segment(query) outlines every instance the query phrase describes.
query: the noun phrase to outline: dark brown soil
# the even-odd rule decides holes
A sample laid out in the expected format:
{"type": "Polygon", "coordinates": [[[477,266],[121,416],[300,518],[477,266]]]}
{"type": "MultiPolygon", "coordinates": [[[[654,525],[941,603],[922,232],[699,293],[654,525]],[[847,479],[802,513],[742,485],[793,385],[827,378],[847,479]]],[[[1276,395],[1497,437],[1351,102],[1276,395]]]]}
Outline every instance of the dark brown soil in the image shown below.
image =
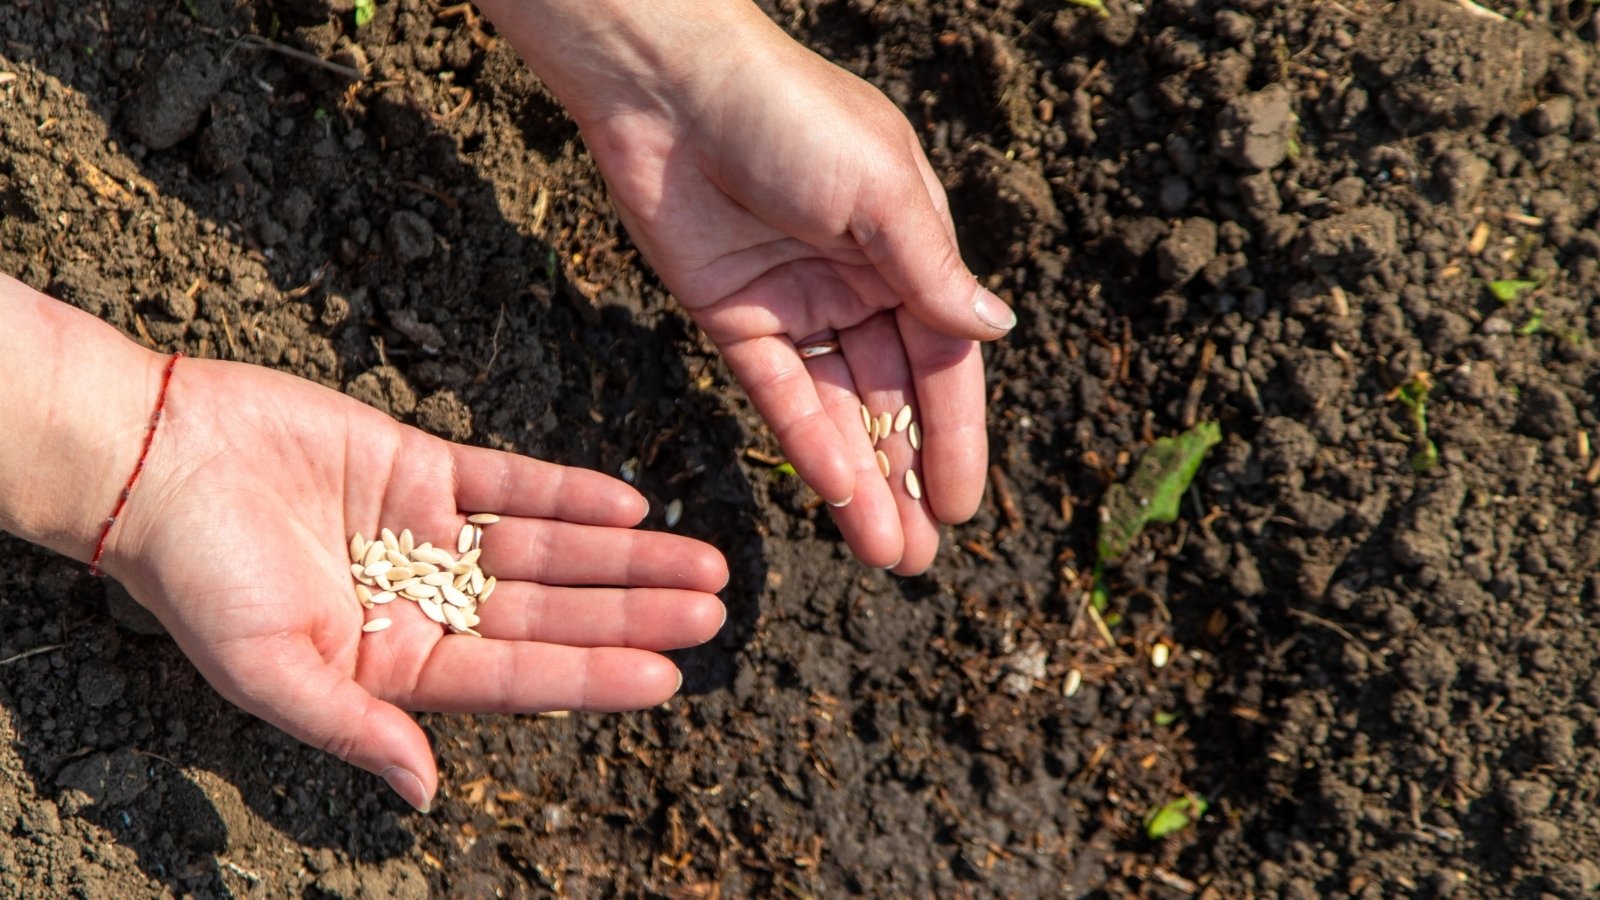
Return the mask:
{"type": "Polygon", "coordinates": [[[1586,0],[1490,0],[1508,21],[1472,16],[1450,1],[1107,0],[1108,16],[1057,0],[777,1],[769,9],[796,37],[882,88],[917,124],[951,194],[970,263],[1017,306],[1023,324],[989,353],[995,474],[989,500],[926,578],[898,580],[852,563],[816,497],[760,460],[777,448],[713,352],[670,302],[623,235],[572,125],[493,31],[462,6],[387,0],[358,32],[343,0],[10,0],[0,13],[0,268],[106,319],[149,346],[266,364],[331,385],[437,434],[613,472],[635,458],[654,510],[682,498],[685,530],[728,554],[730,623],[713,645],[683,655],[687,694],[659,709],[626,716],[427,718],[445,775],[434,815],[414,816],[378,782],[227,707],[117,586],[8,538],[0,589],[0,896],[842,895],[1588,896],[1600,886],[1600,547],[1596,340],[1600,338],[1600,40],[1586,0]],[[1099,498],[1153,440],[1205,419],[1224,429],[1175,525],[1153,528],[1111,579],[1114,647],[1082,615],[1099,498]],[[1424,372],[1435,382],[1426,410],[1438,465],[1415,473],[1413,422],[1394,391],[1424,372]],[[1189,791],[1211,800],[1203,822],[1158,842],[1144,835],[1146,813],[1189,791]],[[361,83],[237,36],[252,34],[371,75],[361,83]],[[1540,283],[1503,305],[1485,283],[1514,277],[1540,283]],[[1164,669],[1148,662],[1158,638],[1178,648],[1164,669]]]}

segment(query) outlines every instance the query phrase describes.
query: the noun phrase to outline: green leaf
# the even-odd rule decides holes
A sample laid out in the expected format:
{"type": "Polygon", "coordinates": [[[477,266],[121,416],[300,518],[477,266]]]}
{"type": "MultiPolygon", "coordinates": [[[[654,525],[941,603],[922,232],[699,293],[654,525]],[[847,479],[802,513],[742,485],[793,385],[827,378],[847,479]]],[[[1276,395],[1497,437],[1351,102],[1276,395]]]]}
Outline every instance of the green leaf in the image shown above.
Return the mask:
{"type": "Polygon", "coordinates": [[[376,9],[376,0],[355,0],[354,9],[354,21],[357,28],[363,27],[370,23],[374,17],[376,9]]]}
{"type": "Polygon", "coordinates": [[[797,472],[792,463],[786,461],[775,466],[771,471],[775,476],[788,476],[792,477],[797,476],[797,472]]]}
{"type": "Polygon", "coordinates": [[[1192,482],[1207,451],[1222,440],[1218,423],[1204,422],[1175,437],[1159,439],[1143,456],[1128,479],[1107,489],[1098,536],[1098,559],[1103,562],[1116,560],[1127,553],[1148,522],[1175,522],[1179,509],[1179,501],[1192,482]]]}
{"type": "Polygon", "coordinates": [[[1109,18],[1109,13],[1104,4],[1103,0],[1066,0],[1067,4],[1078,6],[1093,11],[1101,18],[1109,18]]]}
{"type": "Polygon", "coordinates": [[[1515,302],[1523,292],[1539,287],[1540,282],[1536,281],[1513,279],[1506,279],[1488,282],[1487,286],[1492,295],[1503,305],[1509,305],[1515,302]]]}
{"type": "Polygon", "coordinates": [[[1542,308],[1535,308],[1529,318],[1523,325],[1516,329],[1515,334],[1520,337],[1526,337],[1537,333],[1543,328],[1545,313],[1542,308]]]}
{"type": "Polygon", "coordinates": [[[1168,726],[1179,720],[1180,714],[1168,711],[1158,711],[1153,718],[1154,724],[1163,727],[1168,726]]]}
{"type": "Polygon", "coordinates": [[[1148,837],[1155,841],[1188,827],[1192,821],[1203,816],[1208,808],[1208,803],[1202,796],[1190,794],[1153,809],[1146,817],[1145,828],[1148,837]]]}
{"type": "Polygon", "coordinates": [[[1423,474],[1431,470],[1438,465],[1438,452],[1436,444],[1430,439],[1423,438],[1422,446],[1412,455],[1410,462],[1413,472],[1417,474],[1423,474]]]}

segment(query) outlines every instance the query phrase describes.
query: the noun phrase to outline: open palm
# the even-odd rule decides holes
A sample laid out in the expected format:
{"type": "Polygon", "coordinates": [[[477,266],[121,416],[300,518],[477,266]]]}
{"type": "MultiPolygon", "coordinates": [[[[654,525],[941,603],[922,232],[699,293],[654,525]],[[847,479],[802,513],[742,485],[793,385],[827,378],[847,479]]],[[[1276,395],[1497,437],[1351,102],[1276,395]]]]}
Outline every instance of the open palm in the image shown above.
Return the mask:
{"type": "Polygon", "coordinates": [[[729,78],[695,109],[627,108],[579,122],[630,234],[669,288],[723,353],[801,476],[828,500],[850,546],[863,561],[908,574],[925,570],[938,551],[938,522],[964,522],[981,500],[987,451],[982,360],[976,340],[1000,337],[1015,321],[1003,303],[980,287],[960,259],[944,195],[905,117],[869,85],[791,43],[761,57],[745,77],[729,78]],[[920,452],[899,432],[874,447],[862,425],[861,405],[876,414],[910,405],[925,437],[920,452]],[[802,361],[795,344],[836,337],[842,352],[802,361]],[[927,492],[918,501],[904,484],[907,469],[916,470],[927,492]],[[888,480],[880,473],[874,450],[883,449],[892,468],[888,480]]]}
{"type": "Polygon", "coordinates": [[[679,687],[678,671],[658,651],[696,645],[716,633],[725,613],[714,593],[727,581],[725,563],[713,548],[680,536],[631,530],[647,512],[645,500],[629,487],[604,475],[436,439],[333,391],[261,367],[186,359],[177,368],[162,428],[126,519],[114,529],[107,569],[160,618],[207,679],[227,698],[287,732],[385,778],[411,804],[426,809],[436,789],[437,773],[425,734],[403,710],[482,712],[635,709],[663,702],[679,687]],[[481,564],[501,585],[480,609],[482,638],[449,634],[403,599],[365,612],[355,597],[347,553],[351,533],[410,528],[418,540],[453,549],[465,515],[493,511],[503,519],[485,530],[481,564]],[[388,630],[362,633],[365,618],[392,618],[388,630]]]}

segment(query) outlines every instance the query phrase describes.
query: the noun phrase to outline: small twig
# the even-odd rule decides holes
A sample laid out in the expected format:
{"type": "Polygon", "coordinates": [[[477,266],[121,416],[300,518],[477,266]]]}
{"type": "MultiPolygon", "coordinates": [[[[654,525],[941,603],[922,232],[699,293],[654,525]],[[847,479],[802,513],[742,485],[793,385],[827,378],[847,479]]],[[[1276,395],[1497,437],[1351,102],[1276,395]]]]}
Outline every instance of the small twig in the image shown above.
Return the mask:
{"type": "Polygon", "coordinates": [[[332,262],[328,261],[323,264],[307,283],[292,289],[284,295],[289,299],[299,299],[309,294],[321,284],[332,266],[332,262]]]}
{"type": "Polygon", "coordinates": [[[1102,638],[1106,643],[1108,650],[1117,651],[1116,640],[1098,609],[1091,603],[1085,608],[1087,612],[1102,638]]]}
{"type": "Polygon", "coordinates": [[[43,646],[16,654],[0,661],[0,666],[5,666],[33,656],[49,652],[66,647],[66,644],[51,645],[43,646]]]}
{"type": "Polygon", "coordinates": [[[1378,656],[1352,633],[1338,624],[1330,620],[1296,608],[1289,608],[1288,612],[1292,615],[1303,620],[1326,628],[1336,633],[1362,652],[1371,663],[1380,671],[1387,671],[1387,667],[1378,656]]]}
{"type": "Polygon", "coordinates": [[[486,380],[500,352],[499,338],[505,317],[505,305],[501,303],[495,326],[491,336],[491,352],[486,362],[482,365],[477,380],[486,380]]]}
{"type": "MultiPolygon", "coordinates": [[[[994,487],[997,501],[1006,520],[1006,526],[1003,533],[1022,533],[1025,529],[1025,524],[1003,470],[997,464],[990,467],[991,480],[994,487]]],[[[998,533],[994,537],[1000,538],[1002,533],[998,533]]]]}
{"type": "Polygon", "coordinates": [[[1216,347],[1214,342],[1208,339],[1201,348],[1195,376],[1189,386],[1182,409],[1181,424],[1186,429],[1191,428],[1195,425],[1198,415],[1198,408],[1204,393],[1211,363],[1214,356],[1216,347]]]}
{"type": "Polygon", "coordinates": [[[354,81],[363,81],[366,77],[364,73],[354,68],[323,59],[313,54],[293,48],[254,34],[244,34],[237,38],[237,42],[282,55],[313,66],[319,67],[354,81]]]}

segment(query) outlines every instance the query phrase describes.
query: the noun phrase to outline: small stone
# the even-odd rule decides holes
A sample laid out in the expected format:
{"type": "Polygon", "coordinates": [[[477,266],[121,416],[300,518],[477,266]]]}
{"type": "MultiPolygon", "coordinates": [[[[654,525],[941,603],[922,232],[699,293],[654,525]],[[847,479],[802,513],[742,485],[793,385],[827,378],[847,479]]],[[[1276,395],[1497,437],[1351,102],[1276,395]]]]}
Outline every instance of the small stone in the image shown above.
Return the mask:
{"type": "Polygon", "coordinates": [[[407,264],[424,259],[431,255],[434,248],[435,236],[433,228],[426,218],[412,211],[402,210],[392,214],[385,229],[385,240],[389,249],[400,262],[407,264]]]}
{"type": "Polygon", "coordinates": [[[1275,167],[1286,159],[1295,121],[1288,91],[1283,85],[1274,83],[1258,92],[1237,97],[1218,115],[1217,148],[1224,157],[1242,169],[1263,170],[1275,167]]]}

